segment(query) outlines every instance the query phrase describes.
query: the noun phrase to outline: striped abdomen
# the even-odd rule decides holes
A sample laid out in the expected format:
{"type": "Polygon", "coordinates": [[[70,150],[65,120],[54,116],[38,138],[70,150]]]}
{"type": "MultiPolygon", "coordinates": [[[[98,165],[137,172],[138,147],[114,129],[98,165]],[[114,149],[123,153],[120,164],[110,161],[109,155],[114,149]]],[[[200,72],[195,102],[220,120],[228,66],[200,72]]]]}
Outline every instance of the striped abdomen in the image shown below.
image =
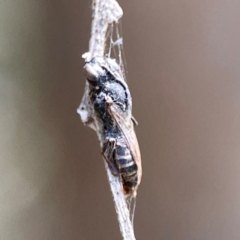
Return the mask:
{"type": "Polygon", "coordinates": [[[121,142],[117,141],[115,148],[115,163],[122,178],[123,182],[123,188],[126,195],[131,194],[134,190],[138,182],[137,167],[136,163],[135,162],[127,145],[123,142],[121,142]]]}

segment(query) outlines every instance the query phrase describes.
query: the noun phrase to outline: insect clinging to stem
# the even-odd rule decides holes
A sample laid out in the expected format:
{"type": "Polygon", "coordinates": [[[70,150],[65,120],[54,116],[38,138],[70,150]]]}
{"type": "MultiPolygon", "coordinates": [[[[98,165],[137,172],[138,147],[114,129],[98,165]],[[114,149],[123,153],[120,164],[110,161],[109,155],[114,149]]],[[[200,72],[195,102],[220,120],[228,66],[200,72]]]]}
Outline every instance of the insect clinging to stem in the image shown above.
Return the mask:
{"type": "Polygon", "coordinates": [[[142,174],[141,161],[141,157],[138,143],[133,126],[137,123],[132,114],[132,98],[127,83],[125,82],[120,69],[116,61],[110,58],[95,57],[86,62],[84,66],[85,75],[89,83],[89,99],[93,106],[100,135],[100,139],[103,157],[106,161],[113,175],[119,176],[122,182],[124,195],[128,199],[136,196],[137,190],[140,183],[142,174]]]}

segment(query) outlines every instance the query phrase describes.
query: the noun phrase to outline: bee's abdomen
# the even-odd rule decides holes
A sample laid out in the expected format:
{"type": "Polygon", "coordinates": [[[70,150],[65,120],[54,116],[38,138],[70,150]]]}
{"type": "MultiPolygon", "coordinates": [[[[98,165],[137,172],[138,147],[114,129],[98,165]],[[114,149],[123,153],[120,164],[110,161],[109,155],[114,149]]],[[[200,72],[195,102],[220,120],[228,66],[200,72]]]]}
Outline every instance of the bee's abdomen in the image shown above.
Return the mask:
{"type": "Polygon", "coordinates": [[[137,170],[137,166],[135,162],[127,145],[121,143],[117,143],[115,147],[115,159],[117,167],[118,167],[119,173],[121,175],[123,182],[123,187],[126,194],[127,194],[131,193],[136,186],[138,182],[137,170]]]}

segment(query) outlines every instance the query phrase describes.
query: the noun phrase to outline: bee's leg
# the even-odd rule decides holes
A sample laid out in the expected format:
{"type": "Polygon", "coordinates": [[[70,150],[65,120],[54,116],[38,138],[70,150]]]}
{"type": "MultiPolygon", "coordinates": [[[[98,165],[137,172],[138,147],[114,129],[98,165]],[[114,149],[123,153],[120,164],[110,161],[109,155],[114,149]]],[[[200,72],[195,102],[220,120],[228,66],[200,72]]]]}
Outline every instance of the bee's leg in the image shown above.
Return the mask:
{"type": "Polygon", "coordinates": [[[135,127],[136,125],[137,127],[138,123],[137,120],[132,116],[131,115],[131,119],[135,127]]]}
{"type": "Polygon", "coordinates": [[[103,152],[106,157],[106,158],[111,159],[113,158],[114,150],[115,150],[116,142],[115,138],[112,138],[110,137],[106,139],[103,145],[103,152]]]}
{"type": "Polygon", "coordinates": [[[113,104],[113,100],[111,96],[107,95],[105,98],[105,101],[107,109],[113,104]]]}
{"type": "Polygon", "coordinates": [[[114,154],[115,150],[116,140],[113,138],[109,138],[104,142],[102,150],[102,155],[105,160],[107,163],[111,171],[114,176],[118,176],[119,174],[119,172],[115,164],[114,158],[114,154]]]}

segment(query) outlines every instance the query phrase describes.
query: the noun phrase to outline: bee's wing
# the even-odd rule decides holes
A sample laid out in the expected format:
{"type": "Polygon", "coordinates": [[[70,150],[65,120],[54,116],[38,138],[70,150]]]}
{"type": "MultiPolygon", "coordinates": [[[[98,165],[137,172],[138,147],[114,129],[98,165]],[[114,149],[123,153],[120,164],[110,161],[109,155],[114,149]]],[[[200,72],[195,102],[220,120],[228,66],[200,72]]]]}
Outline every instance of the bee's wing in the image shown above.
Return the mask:
{"type": "Polygon", "coordinates": [[[131,117],[126,117],[126,119],[119,114],[119,109],[117,105],[113,102],[111,102],[108,106],[108,111],[110,115],[111,115],[117,126],[122,133],[133,156],[134,160],[136,163],[138,167],[138,184],[140,183],[142,174],[141,159],[141,157],[138,142],[134,129],[133,123],[131,119],[131,117]]]}

